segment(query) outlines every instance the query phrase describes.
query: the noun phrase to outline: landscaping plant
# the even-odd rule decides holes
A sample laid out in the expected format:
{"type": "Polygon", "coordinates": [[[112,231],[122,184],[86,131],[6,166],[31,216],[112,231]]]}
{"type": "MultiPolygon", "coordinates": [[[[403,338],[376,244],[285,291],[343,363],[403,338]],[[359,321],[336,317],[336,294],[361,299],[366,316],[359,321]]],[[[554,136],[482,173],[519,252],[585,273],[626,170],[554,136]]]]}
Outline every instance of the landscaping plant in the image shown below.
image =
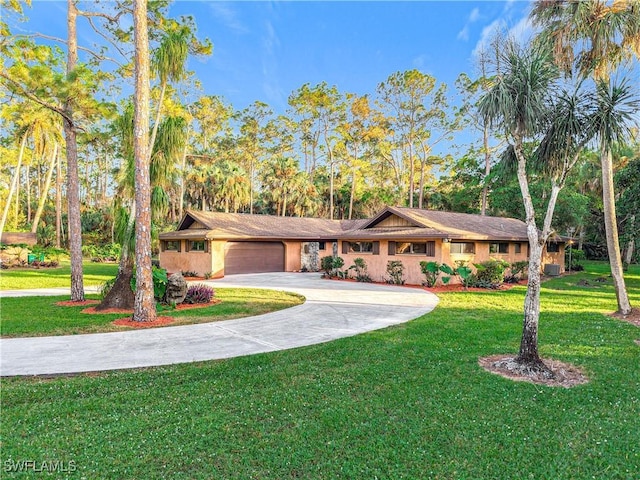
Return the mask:
{"type": "Polygon", "coordinates": [[[404,276],[404,264],[400,261],[388,261],[387,266],[387,273],[389,277],[388,283],[399,285],[403,285],[405,283],[404,276]]]}
{"type": "Polygon", "coordinates": [[[426,262],[428,261],[421,261],[420,264],[421,272],[425,275],[425,279],[424,286],[429,287],[433,287],[436,283],[439,275],[441,271],[440,268],[441,265],[435,261],[426,262]]]}
{"type": "Polygon", "coordinates": [[[188,304],[203,304],[210,303],[213,298],[215,294],[214,288],[208,285],[202,284],[196,284],[188,287],[187,293],[183,303],[188,304]]]}
{"type": "Polygon", "coordinates": [[[350,266],[348,270],[354,270],[355,279],[359,282],[371,282],[372,280],[368,273],[367,268],[366,261],[362,258],[355,258],[354,261],[354,265],[350,266]]]}
{"type": "Polygon", "coordinates": [[[341,257],[337,256],[326,256],[321,258],[321,269],[324,270],[325,274],[328,278],[334,278],[340,276],[342,272],[339,270],[344,266],[344,261],[341,257]]]}

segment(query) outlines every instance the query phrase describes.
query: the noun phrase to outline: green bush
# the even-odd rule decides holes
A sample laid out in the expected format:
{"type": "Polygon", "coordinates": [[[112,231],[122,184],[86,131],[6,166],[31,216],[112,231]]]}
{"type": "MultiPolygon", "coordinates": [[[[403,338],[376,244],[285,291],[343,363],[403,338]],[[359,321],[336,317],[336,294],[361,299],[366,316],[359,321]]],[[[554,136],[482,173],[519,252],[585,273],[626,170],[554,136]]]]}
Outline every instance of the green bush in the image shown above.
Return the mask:
{"type": "Polygon", "coordinates": [[[507,283],[517,283],[524,278],[526,278],[529,261],[519,261],[511,264],[509,269],[510,271],[509,275],[505,275],[504,281],[507,283]]]}
{"type": "Polygon", "coordinates": [[[326,276],[330,278],[341,276],[340,268],[342,268],[344,264],[344,260],[340,257],[336,256],[326,256],[321,258],[321,268],[325,273],[326,276]]]}
{"type": "Polygon", "coordinates": [[[425,276],[425,280],[424,285],[427,287],[431,287],[435,286],[439,275],[441,271],[440,268],[441,265],[435,261],[426,262],[428,261],[421,261],[420,264],[421,271],[425,276]]]}
{"type": "Polygon", "coordinates": [[[388,283],[399,285],[403,285],[405,283],[404,276],[404,266],[401,261],[393,260],[395,261],[388,261],[386,270],[389,277],[388,283]]]}
{"type": "Polygon", "coordinates": [[[565,249],[565,269],[568,271],[583,271],[584,269],[582,262],[587,257],[584,251],[579,249],[575,249],[570,246],[565,249]]]}
{"type": "Polygon", "coordinates": [[[354,261],[354,265],[350,266],[348,270],[354,270],[355,279],[359,282],[371,282],[372,280],[368,273],[367,268],[366,261],[362,258],[355,258],[354,261]]]}
{"type": "Polygon", "coordinates": [[[510,267],[510,264],[503,260],[491,259],[487,261],[479,263],[473,263],[476,269],[474,285],[483,288],[489,288],[489,286],[498,286],[503,283],[505,270],[510,267]]]}

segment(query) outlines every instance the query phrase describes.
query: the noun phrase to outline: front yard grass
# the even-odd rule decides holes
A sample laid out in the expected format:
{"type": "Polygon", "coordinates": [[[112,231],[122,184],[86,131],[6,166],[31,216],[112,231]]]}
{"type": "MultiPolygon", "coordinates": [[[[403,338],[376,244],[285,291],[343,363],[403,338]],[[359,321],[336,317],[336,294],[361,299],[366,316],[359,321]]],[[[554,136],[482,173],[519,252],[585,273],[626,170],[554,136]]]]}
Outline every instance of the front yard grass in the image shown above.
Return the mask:
{"type": "MultiPolygon", "coordinates": [[[[478,357],[517,351],[521,332],[524,286],[507,291],[445,293],[435,311],[406,324],[320,345],[220,361],[61,378],[4,379],[2,383],[2,466],[23,460],[75,461],[77,478],[270,479],[302,478],[471,479],[640,479],[640,346],[640,328],[603,315],[616,309],[611,281],[582,287],[575,285],[579,279],[595,280],[602,272],[587,272],[555,279],[543,285],[540,330],[541,355],[581,366],[591,381],[568,390],[511,381],[484,371],[477,365],[478,357]]],[[[640,269],[635,265],[626,277],[632,304],[640,306],[640,269]]]]}
{"type": "MultiPolygon", "coordinates": [[[[70,262],[67,260],[62,260],[57,268],[40,268],[38,269],[29,267],[19,268],[13,268],[0,271],[0,290],[34,289],[41,288],[70,287],[70,262]]],[[[116,276],[119,265],[112,263],[97,263],[86,261],[83,264],[84,282],[85,286],[94,286],[102,284],[105,281],[116,276]]]]}
{"type": "MultiPolygon", "coordinates": [[[[111,325],[114,320],[129,316],[125,314],[85,314],[80,312],[89,306],[70,307],[54,305],[57,302],[70,299],[68,295],[57,297],[24,297],[0,298],[0,336],[33,336],[93,333],[130,330],[130,328],[111,325]]],[[[262,314],[298,305],[304,301],[303,297],[290,293],[259,289],[245,289],[215,288],[215,298],[222,300],[219,304],[191,310],[164,310],[158,314],[177,318],[170,326],[225,320],[262,314]]],[[[96,299],[98,295],[87,295],[87,299],[96,299]]]]}

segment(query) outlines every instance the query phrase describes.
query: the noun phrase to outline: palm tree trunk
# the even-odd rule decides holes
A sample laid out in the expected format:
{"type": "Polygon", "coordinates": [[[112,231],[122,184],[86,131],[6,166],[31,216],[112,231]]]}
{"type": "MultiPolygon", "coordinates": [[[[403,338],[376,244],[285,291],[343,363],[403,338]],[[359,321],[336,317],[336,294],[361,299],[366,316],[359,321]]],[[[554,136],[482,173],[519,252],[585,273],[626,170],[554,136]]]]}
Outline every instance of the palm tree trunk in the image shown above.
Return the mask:
{"type": "Polygon", "coordinates": [[[21,143],[16,170],[13,177],[10,189],[8,195],[3,213],[2,219],[0,221],[0,237],[2,237],[8,216],[9,211],[12,197],[17,189],[17,185],[19,181],[19,174],[27,139],[27,133],[25,132],[22,138],[21,143]]]}
{"type": "Polygon", "coordinates": [[[616,216],[613,176],[613,164],[611,151],[605,141],[602,141],[601,150],[602,177],[603,195],[603,206],[607,244],[608,253],[610,265],[618,306],[618,313],[625,315],[631,314],[631,307],[624,280],[616,216]]]}
{"type": "Polygon", "coordinates": [[[535,219],[535,211],[530,193],[526,171],[526,162],[521,141],[516,141],[514,148],[518,161],[517,175],[520,187],[526,214],[527,233],[530,247],[528,279],[527,290],[524,303],[523,331],[521,339],[520,349],[515,361],[520,364],[534,370],[549,372],[549,370],[539,357],[538,348],[538,330],[540,310],[540,283],[541,275],[540,271],[543,247],[545,239],[544,232],[540,236],[535,219]]]}
{"type": "Polygon", "coordinates": [[[48,192],[50,187],[52,175],[56,165],[58,148],[58,144],[55,143],[50,165],[47,174],[44,186],[41,193],[38,207],[32,224],[31,233],[37,233],[38,224],[46,202],[48,192]]]}

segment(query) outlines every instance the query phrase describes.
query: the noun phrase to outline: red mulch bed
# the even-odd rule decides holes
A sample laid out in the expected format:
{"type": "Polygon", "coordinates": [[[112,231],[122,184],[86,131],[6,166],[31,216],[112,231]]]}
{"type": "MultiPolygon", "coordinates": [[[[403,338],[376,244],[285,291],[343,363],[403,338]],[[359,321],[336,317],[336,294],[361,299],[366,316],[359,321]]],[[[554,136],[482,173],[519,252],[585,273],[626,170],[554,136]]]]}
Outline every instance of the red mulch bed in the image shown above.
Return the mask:
{"type": "Polygon", "coordinates": [[[116,320],[111,323],[117,326],[122,326],[134,328],[150,328],[168,325],[176,321],[177,319],[173,317],[167,316],[161,316],[156,318],[156,320],[152,322],[141,322],[133,321],[131,317],[127,317],[116,320]]]}
{"type": "MultiPolygon", "coordinates": [[[[384,282],[366,282],[381,285],[402,286],[402,287],[423,289],[434,293],[443,292],[459,292],[464,291],[485,292],[490,291],[493,289],[469,287],[466,290],[462,284],[439,285],[434,287],[427,287],[419,285],[413,285],[407,284],[401,285],[397,285],[384,282]]],[[[506,283],[499,286],[496,290],[508,290],[518,285],[527,285],[527,279],[519,281],[519,283],[511,284],[506,283]]],[[[350,278],[343,279],[339,278],[330,278],[330,280],[349,282],[357,282],[357,280],[350,278]]],[[[322,277],[326,279],[328,277],[322,277]]]]}
{"type": "Polygon", "coordinates": [[[76,301],[72,301],[71,300],[67,301],[60,301],[55,303],[55,305],[60,306],[67,306],[74,307],[78,306],[95,305],[100,303],[100,301],[98,300],[85,300],[80,302],[76,301]]]}
{"type": "MultiPolygon", "coordinates": [[[[102,310],[97,311],[95,307],[91,307],[81,311],[81,313],[92,314],[132,314],[134,310],[128,309],[120,309],[114,308],[102,310]]],[[[182,304],[176,305],[175,311],[189,310],[193,309],[209,307],[217,304],[222,301],[219,299],[215,299],[210,302],[206,304],[182,304]]],[[[97,300],[96,303],[100,303],[97,300]]],[[[141,322],[135,322],[137,324],[141,322]]]]}

